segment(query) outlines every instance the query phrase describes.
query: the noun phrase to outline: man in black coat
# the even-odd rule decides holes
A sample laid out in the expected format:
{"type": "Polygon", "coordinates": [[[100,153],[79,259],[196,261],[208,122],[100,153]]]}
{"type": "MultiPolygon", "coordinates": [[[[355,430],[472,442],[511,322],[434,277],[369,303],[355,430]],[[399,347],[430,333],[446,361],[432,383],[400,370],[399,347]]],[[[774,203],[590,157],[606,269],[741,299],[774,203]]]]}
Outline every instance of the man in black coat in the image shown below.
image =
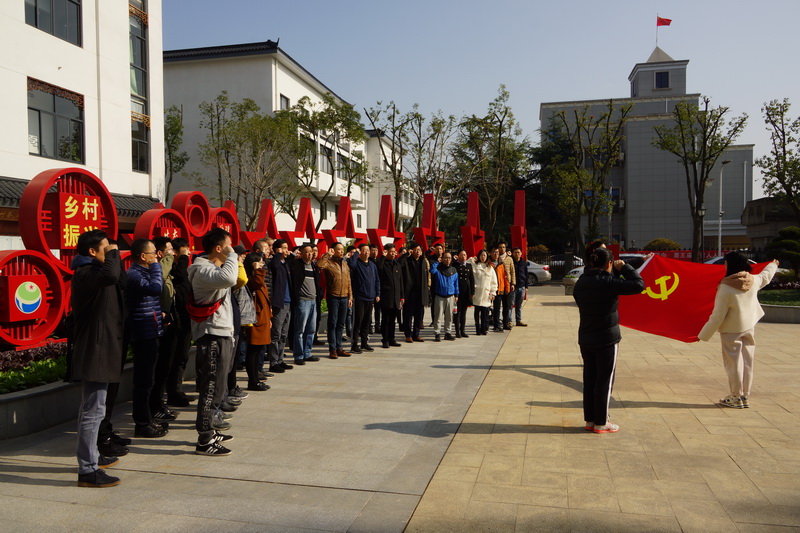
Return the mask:
{"type": "Polygon", "coordinates": [[[401,346],[395,340],[395,333],[397,318],[403,306],[405,298],[403,268],[396,259],[397,252],[394,244],[385,244],[384,248],[385,254],[376,260],[381,286],[380,304],[382,319],[381,327],[382,339],[382,348],[388,348],[392,346],[401,346]]]}
{"type": "Polygon", "coordinates": [[[457,312],[454,318],[456,334],[456,338],[467,338],[468,336],[465,330],[466,317],[468,308],[472,303],[472,299],[475,293],[475,283],[474,276],[471,264],[467,262],[467,252],[463,249],[458,252],[454,265],[458,273],[459,295],[456,304],[457,312]]]}
{"type": "Polygon", "coordinates": [[[403,308],[403,317],[406,342],[425,342],[419,335],[423,320],[424,308],[430,304],[430,290],[431,284],[430,263],[424,256],[420,245],[412,242],[408,247],[409,253],[404,256],[402,263],[404,270],[404,278],[405,300],[403,308]]]}
{"type": "Polygon", "coordinates": [[[122,271],[117,244],[109,244],[106,233],[100,230],[92,230],[80,235],[77,245],[78,255],[73,259],[71,267],[74,271],[71,288],[71,304],[74,316],[74,338],[70,380],[81,382],[82,399],[78,420],[78,487],[110,487],[120,484],[120,479],[107,474],[104,469],[117,464],[118,458],[100,456],[97,447],[97,440],[100,424],[104,416],[107,391],[109,383],[119,383],[121,376],[121,365],[123,338],[123,303],[121,290],[118,284],[122,271]]]}

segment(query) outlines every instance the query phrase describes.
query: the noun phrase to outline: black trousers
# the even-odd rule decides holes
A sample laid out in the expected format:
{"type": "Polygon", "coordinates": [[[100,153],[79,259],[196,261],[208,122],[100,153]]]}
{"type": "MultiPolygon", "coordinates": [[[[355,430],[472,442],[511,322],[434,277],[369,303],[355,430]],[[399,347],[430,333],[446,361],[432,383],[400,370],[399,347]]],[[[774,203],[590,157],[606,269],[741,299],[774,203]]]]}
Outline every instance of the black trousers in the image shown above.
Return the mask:
{"type": "Polygon", "coordinates": [[[368,344],[369,338],[369,328],[370,320],[373,311],[374,301],[361,300],[357,299],[354,302],[352,341],[353,346],[356,346],[360,340],[362,344],[368,344]]]}
{"type": "Polygon", "coordinates": [[[583,375],[584,385],[583,396],[584,418],[585,422],[592,422],[596,425],[606,425],[608,418],[608,411],[615,375],[616,362],[618,350],[618,343],[609,346],[597,347],[580,346],[581,354],[584,362],[583,375]]]}
{"type": "Polygon", "coordinates": [[[501,327],[505,327],[507,325],[511,323],[513,306],[514,292],[510,292],[502,296],[502,305],[503,309],[502,322],[501,327]]]}
{"type": "Polygon", "coordinates": [[[502,302],[505,298],[506,295],[497,294],[493,301],[492,315],[494,328],[503,329],[505,323],[502,315],[501,308],[502,302]]]}
{"type": "Polygon", "coordinates": [[[164,334],[159,343],[159,351],[155,366],[153,387],[152,388],[149,401],[151,413],[154,415],[162,408],[169,373],[172,366],[172,362],[175,352],[177,337],[177,325],[173,323],[164,328],[164,334]]]}
{"type": "Polygon", "coordinates": [[[382,342],[396,342],[395,334],[396,328],[397,317],[400,313],[400,309],[385,307],[382,310],[382,327],[381,331],[382,335],[382,342]]]}
{"type": "Polygon", "coordinates": [[[166,385],[167,397],[173,397],[182,393],[182,388],[183,378],[188,359],[189,350],[191,346],[191,338],[190,319],[187,313],[185,320],[182,314],[180,325],[175,329],[174,352],[170,368],[168,374],[166,385]]]}
{"type": "Polygon", "coordinates": [[[455,329],[457,334],[465,335],[465,331],[466,319],[468,308],[470,304],[470,299],[469,295],[459,295],[456,301],[457,312],[454,317],[455,329]]]}
{"type": "Polygon", "coordinates": [[[486,333],[489,328],[489,307],[474,306],[474,316],[476,328],[476,333],[479,334],[486,333]]]}
{"type": "Polygon", "coordinates": [[[131,342],[134,355],[133,389],[132,400],[132,415],[136,425],[149,425],[152,421],[152,415],[150,407],[150,396],[153,388],[155,368],[159,352],[159,338],[139,340],[131,342]]]}
{"type": "Polygon", "coordinates": [[[405,301],[403,309],[404,332],[406,337],[418,338],[420,334],[420,330],[423,323],[424,306],[419,302],[411,302],[405,301]]]}

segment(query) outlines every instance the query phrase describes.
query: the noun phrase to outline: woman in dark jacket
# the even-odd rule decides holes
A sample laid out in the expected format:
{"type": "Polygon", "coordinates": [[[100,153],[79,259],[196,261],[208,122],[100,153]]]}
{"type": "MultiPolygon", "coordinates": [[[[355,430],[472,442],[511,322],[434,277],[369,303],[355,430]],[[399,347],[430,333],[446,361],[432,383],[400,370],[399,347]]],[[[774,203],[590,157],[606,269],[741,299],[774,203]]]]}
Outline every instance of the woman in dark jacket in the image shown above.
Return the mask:
{"type": "Polygon", "coordinates": [[[246,289],[253,295],[256,317],[255,323],[247,328],[248,338],[247,351],[245,361],[245,366],[248,377],[248,390],[263,391],[271,388],[266,383],[259,381],[259,354],[263,348],[271,343],[271,326],[272,312],[268,289],[265,282],[265,276],[264,259],[262,254],[254,252],[245,256],[244,265],[248,280],[246,289]]]}
{"type": "Polygon", "coordinates": [[[590,268],[578,280],[572,293],[580,312],[579,343],[584,363],[583,377],[584,381],[583,399],[585,428],[596,433],[611,433],[619,431],[619,426],[608,422],[608,409],[614,380],[619,341],[621,337],[617,307],[619,295],[629,295],[641,293],[644,289],[644,282],[634,268],[620,260],[614,261],[611,252],[603,247],[592,251],[589,262],[590,268]],[[612,276],[612,270],[618,270],[620,277],[612,276]]]}

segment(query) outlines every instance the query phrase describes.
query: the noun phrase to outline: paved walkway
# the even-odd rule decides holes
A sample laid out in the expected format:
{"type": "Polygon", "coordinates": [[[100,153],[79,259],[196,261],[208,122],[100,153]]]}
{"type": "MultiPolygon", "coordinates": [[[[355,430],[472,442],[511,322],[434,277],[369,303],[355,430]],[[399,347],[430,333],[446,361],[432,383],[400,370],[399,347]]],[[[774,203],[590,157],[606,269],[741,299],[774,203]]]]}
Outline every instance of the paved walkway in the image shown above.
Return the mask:
{"type": "MultiPolygon", "coordinates": [[[[415,344],[334,361],[325,359],[270,379],[272,391],[251,394],[234,417],[232,457],[207,458],[193,455],[193,415],[186,409],[165,439],[136,441],[114,472],[124,480],[119,487],[99,491],[75,487],[74,423],[0,445],[0,531],[265,531],[448,531],[787,531],[800,527],[800,352],[796,325],[760,324],[755,385],[749,410],[733,410],[712,405],[726,390],[717,341],[689,345],[625,329],[612,408],[613,419],[623,429],[616,435],[596,435],[583,432],[580,403],[581,369],[576,343],[577,309],[559,286],[534,287],[524,314],[531,327],[453,342],[415,344]]],[[[131,434],[128,403],[119,409],[117,428],[131,434]]]]}

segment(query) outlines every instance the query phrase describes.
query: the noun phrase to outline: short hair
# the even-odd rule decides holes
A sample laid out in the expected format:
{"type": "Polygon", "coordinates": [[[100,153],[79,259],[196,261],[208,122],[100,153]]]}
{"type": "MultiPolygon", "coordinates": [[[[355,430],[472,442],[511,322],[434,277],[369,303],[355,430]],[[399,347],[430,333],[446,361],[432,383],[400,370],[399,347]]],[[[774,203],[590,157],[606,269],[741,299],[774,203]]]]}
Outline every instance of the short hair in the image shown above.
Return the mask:
{"type": "Polygon", "coordinates": [[[497,246],[492,246],[489,251],[489,253],[494,252],[495,250],[499,251],[499,245],[495,245],[497,246]]]}
{"type": "Polygon", "coordinates": [[[151,243],[150,239],[137,239],[132,242],[131,247],[131,257],[135,260],[139,258],[141,254],[145,253],[147,245],[151,243]]]}
{"type": "Polygon", "coordinates": [[[296,248],[302,251],[307,248],[310,248],[313,252],[314,245],[313,245],[310,243],[304,243],[299,246],[296,248]]]}
{"type": "Polygon", "coordinates": [[[742,253],[738,251],[729,251],[724,257],[726,264],[726,277],[743,271],[748,272],[751,272],[751,267],[746,256],[742,253]]]}
{"type": "Polygon", "coordinates": [[[165,251],[167,244],[170,244],[171,242],[169,238],[164,236],[158,236],[154,238],[153,237],[152,241],[158,251],[165,251]]]}
{"type": "Polygon", "coordinates": [[[444,250],[442,254],[442,258],[446,255],[450,255],[452,259],[453,254],[450,252],[446,250],[444,250]]]}
{"type": "Polygon", "coordinates": [[[394,244],[390,243],[383,245],[383,247],[384,251],[388,251],[396,248],[394,244]]]}
{"type": "Polygon", "coordinates": [[[202,238],[202,245],[204,252],[208,254],[211,253],[216,246],[224,246],[226,239],[231,237],[231,234],[227,231],[219,227],[215,227],[208,231],[202,238]]]}
{"type": "Polygon", "coordinates": [[[502,246],[507,246],[506,242],[502,240],[501,240],[497,242],[497,246],[499,249],[499,246],[504,245],[502,246]]]}
{"type": "Polygon", "coordinates": [[[512,247],[512,252],[517,251],[523,252],[521,251],[523,250],[519,247],[514,247],[513,249],[512,247]]]}
{"type": "Polygon", "coordinates": [[[328,248],[333,249],[335,249],[337,245],[338,246],[342,246],[343,249],[344,247],[344,245],[343,244],[339,242],[336,242],[328,248]]]}
{"type": "Polygon", "coordinates": [[[253,246],[253,251],[260,251],[261,245],[262,244],[268,244],[266,240],[262,239],[256,240],[253,246]]]}
{"type": "MultiPolygon", "coordinates": [[[[465,249],[461,248],[463,249],[459,249],[457,253],[456,254],[456,255],[460,255],[461,252],[467,253],[465,249]]],[[[469,255],[468,253],[467,255],[469,255]]]]}
{"type": "Polygon", "coordinates": [[[283,245],[287,243],[287,241],[283,239],[277,239],[273,242],[272,247],[273,251],[276,251],[282,248],[283,245]]]}
{"type": "Polygon", "coordinates": [[[373,243],[371,243],[368,245],[371,251],[373,249],[378,249],[378,245],[373,243]]]}
{"type": "Polygon", "coordinates": [[[356,247],[352,245],[348,245],[345,250],[347,254],[348,253],[352,251],[356,250],[356,247]]]}
{"type": "Polygon", "coordinates": [[[372,248],[371,247],[368,243],[361,243],[358,248],[359,251],[364,247],[372,248]]]}
{"type": "Polygon", "coordinates": [[[181,237],[177,237],[171,241],[173,248],[177,250],[184,247],[190,247],[189,241],[181,237]]]}
{"type": "Polygon", "coordinates": [[[414,241],[410,241],[407,245],[406,248],[409,250],[411,250],[415,248],[420,247],[420,245],[414,241]]]}
{"type": "Polygon", "coordinates": [[[445,248],[445,246],[441,243],[435,243],[433,246],[434,248],[439,247],[445,248]]]}
{"type": "Polygon", "coordinates": [[[90,255],[89,250],[92,249],[99,251],[99,246],[102,241],[107,238],[107,234],[103,231],[99,229],[93,229],[95,230],[90,230],[80,235],[77,242],[77,252],[81,255],[86,256],[90,255]]]}
{"type": "Polygon", "coordinates": [[[596,248],[592,253],[589,259],[590,264],[592,268],[604,268],[609,262],[613,260],[613,255],[611,251],[605,248],[596,248]]]}

